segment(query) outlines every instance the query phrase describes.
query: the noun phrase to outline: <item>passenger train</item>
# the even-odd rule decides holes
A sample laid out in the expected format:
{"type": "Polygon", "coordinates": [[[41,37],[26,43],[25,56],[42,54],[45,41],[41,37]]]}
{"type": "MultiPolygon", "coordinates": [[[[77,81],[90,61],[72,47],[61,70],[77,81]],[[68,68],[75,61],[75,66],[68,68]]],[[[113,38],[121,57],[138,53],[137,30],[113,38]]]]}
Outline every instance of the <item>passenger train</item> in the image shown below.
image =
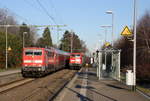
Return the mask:
{"type": "Polygon", "coordinates": [[[28,47],[23,49],[23,60],[21,72],[23,77],[33,76],[40,77],[50,73],[66,67],[68,67],[69,63],[70,53],[65,52],[54,48],[42,48],[32,47],[28,47]]]}

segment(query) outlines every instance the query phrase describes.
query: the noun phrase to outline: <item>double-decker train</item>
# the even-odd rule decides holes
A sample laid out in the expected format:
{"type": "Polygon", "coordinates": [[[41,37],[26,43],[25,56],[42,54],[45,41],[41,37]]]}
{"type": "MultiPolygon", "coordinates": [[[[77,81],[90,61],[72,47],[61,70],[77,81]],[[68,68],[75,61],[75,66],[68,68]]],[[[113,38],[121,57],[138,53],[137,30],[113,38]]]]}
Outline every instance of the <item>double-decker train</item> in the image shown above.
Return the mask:
{"type": "Polygon", "coordinates": [[[23,60],[21,72],[23,77],[34,76],[35,76],[39,77],[47,74],[58,70],[63,68],[68,67],[69,63],[70,53],[65,52],[54,48],[42,48],[32,47],[28,47],[23,49],[23,60]]]}

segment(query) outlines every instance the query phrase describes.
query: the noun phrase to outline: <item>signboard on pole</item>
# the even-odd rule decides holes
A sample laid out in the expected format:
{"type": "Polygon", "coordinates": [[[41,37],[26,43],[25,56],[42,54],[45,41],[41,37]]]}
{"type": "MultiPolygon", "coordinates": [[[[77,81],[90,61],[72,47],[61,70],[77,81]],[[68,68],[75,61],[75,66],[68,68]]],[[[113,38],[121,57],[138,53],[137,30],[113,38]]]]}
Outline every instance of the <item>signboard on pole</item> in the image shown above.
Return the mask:
{"type": "Polygon", "coordinates": [[[128,27],[129,26],[125,26],[125,27],[121,33],[122,36],[131,36],[132,34],[132,33],[128,27]]]}

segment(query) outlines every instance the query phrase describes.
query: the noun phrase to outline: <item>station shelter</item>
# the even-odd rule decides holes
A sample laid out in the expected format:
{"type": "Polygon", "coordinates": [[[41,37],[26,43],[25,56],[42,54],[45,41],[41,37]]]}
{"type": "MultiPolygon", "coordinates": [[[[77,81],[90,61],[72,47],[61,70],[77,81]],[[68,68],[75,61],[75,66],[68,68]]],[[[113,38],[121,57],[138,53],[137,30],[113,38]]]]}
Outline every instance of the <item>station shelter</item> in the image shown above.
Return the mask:
{"type": "Polygon", "coordinates": [[[105,48],[104,50],[97,50],[96,53],[95,57],[94,57],[96,65],[97,71],[97,75],[99,78],[100,79],[113,79],[121,81],[120,80],[120,56],[121,50],[113,49],[109,49],[105,48]]]}

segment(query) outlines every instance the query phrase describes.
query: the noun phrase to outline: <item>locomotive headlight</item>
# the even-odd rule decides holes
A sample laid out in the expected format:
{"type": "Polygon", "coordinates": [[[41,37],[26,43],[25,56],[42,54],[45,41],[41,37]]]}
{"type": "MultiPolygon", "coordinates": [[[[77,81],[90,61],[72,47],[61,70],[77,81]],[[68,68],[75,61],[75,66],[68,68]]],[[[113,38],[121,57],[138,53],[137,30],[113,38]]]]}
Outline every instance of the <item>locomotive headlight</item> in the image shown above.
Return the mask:
{"type": "Polygon", "coordinates": [[[42,71],[45,71],[45,67],[42,67],[42,71]]]}
{"type": "Polygon", "coordinates": [[[41,71],[41,68],[38,68],[38,71],[41,71]]]}
{"type": "Polygon", "coordinates": [[[42,60],[36,60],[33,62],[38,63],[42,63],[42,60]]]}

